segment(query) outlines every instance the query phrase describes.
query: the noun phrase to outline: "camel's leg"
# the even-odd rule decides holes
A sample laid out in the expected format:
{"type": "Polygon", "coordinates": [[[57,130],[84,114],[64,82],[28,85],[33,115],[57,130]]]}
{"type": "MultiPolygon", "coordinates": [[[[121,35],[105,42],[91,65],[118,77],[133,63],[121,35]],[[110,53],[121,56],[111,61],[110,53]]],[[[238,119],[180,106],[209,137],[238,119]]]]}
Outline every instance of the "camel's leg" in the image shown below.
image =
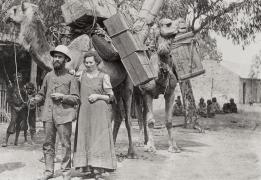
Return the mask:
{"type": "MultiPolygon", "coordinates": [[[[147,112],[144,107],[143,112],[142,116],[143,115],[142,117],[143,121],[144,133],[144,144],[147,145],[148,143],[149,138],[148,135],[147,121],[146,116],[147,112]]],[[[145,104],[146,103],[142,104],[145,105],[145,104]]]]}
{"type": "Polygon", "coordinates": [[[113,116],[112,114],[114,122],[113,125],[113,136],[114,144],[116,143],[116,139],[118,134],[119,129],[123,119],[120,105],[122,105],[121,100],[120,94],[116,92],[113,93],[115,93],[116,103],[115,102],[112,106],[113,116]]]}
{"type": "Polygon", "coordinates": [[[131,114],[131,107],[132,99],[133,89],[133,85],[129,77],[128,77],[125,82],[125,85],[122,89],[121,87],[122,93],[123,103],[125,111],[125,124],[128,134],[129,143],[128,154],[128,158],[137,158],[137,157],[134,144],[133,145],[132,134],[132,130],[131,119],[132,121],[131,114]]]}
{"type": "Polygon", "coordinates": [[[153,130],[155,122],[155,120],[153,114],[153,98],[152,96],[148,94],[144,94],[144,109],[146,116],[145,121],[147,122],[146,125],[146,127],[148,123],[147,135],[148,139],[148,141],[145,150],[151,152],[156,152],[156,150],[153,137],[153,130]]]}
{"type": "Polygon", "coordinates": [[[136,109],[134,109],[136,113],[136,117],[138,121],[139,129],[139,139],[137,143],[136,142],[136,146],[143,147],[146,142],[147,144],[146,139],[144,143],[144,136],[146,132],[144,131],[145,127],[144,125],[143,110],[144,112],[143,108],[142,103],[143,105],[142,100],[143,100],[142,97],[140,90],[134,89],[133,100],[132,98],[132,103],[135,103],[134,106],[131,107],[136,109]]]}
{"type": "Polygon", "coordinates": [[[168,136],[169,140],[168,139],[169,144],[169,148],[168,151],[171,152],[180,152],[180,150],[177,145],[173,135],[172,120],[172,116],[174,100],[174,90],[173,90],[164,95],[165,101],[165,124],[168,132],[168,136]]]}
{"type": "Polygon", "coordinates": [[[139,107],[135,108],[137,109],[137,116],[139,128],[139,139],[137,143],[137,146],[142,147],[143,147],[146,142],[144,142],[144,135],[145,133],[144,128],[145,130],[143,115],[143,111],[140,105],[141,104],[137,104],[135,105],[139,107]]]}

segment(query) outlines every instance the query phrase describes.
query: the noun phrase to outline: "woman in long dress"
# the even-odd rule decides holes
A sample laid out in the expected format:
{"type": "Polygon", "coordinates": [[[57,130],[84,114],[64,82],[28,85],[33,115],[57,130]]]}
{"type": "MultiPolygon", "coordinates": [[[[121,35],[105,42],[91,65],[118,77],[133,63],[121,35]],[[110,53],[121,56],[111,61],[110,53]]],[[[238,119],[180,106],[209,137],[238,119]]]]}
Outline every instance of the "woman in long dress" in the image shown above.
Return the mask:
{"type": "Polygon", "coordinates": [[[80,86],[81,106],[80,106],[75,139],[74,166],[77,168],[86,168],[100,172],[100,173],[105,170],[116,170],[116,158],[112,135],[111,128],[111,117],[110,104],[108,103],[113,95],[112,87],[110,81],[110,79],[108,75],[98,70],[99,58],[95,52],[87,52],[84,57],[84,61],[83,62],[86,68],[86,69],[82,71],[79,78],[80,82],[80,86]]]}

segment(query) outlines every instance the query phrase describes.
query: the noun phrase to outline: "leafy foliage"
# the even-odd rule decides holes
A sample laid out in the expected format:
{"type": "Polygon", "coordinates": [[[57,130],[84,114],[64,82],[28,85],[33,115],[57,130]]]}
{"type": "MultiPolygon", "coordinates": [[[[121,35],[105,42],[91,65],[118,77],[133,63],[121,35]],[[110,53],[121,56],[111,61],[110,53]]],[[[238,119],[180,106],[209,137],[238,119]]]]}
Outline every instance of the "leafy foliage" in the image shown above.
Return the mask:
{"type": "MultiPolygon", "coordinates": [[[[261,0],[186,0],[165,0],[164,4],[157,18],[158,19],[165,17],[173,19],[180,18],[178,17],[184,18],[189,21],[190,29],[196,34],[200,33],[200,35],[204,40],[201,44],[203,48],[209,47],[209,50],[216,50],[216,41],[209,36],[208,32],[211,30],[229,39],[232,39],[236,44],[242,43],[243,46],[248,44],[255,39],[255,34],[261,31],[261,0]],[[206,45],[202,44],[206,42],[206,45]]],[[[60,6],[64,3],[63,0],[25,0],[28,2],[34,3],[39,5],[39,8],[46,26],[49,30],[52,26],[52,33],[59,30],[59,31],[65,27],[61,24],[64,22],[60,6]]],[[[144,0],[114,0],[120,6],[130,7],[139,10],[144,0]]],[[[0,6],[2,6],[3,2],[12,2],[8,4],[14,5],[21,2],[17,0],[0,0],[0,6]]],[[[220,59],[220,53],[216,52],[216,58],[220,59]]]]}
{"type": "Polygon", "coordinates": [[[199,48],[201,53],[201,55],[203,58],[203,60],[214,60],[218,62],[222,61],[222,53],[217,50],[217,46],[216,39],[212,38],[209,34],[198,33],[197,38],[199,44],[199,48]]]}
{"type": "Polygon", "coordinates": [[[212,30],[221,35],[225,37],[233,40],[234,42],[240,44],[238,43],[242,42],[244,46],[251,42],[255,38],[255,34],[261,31],[261,0],[239,0],[235,1],[221,0],[167,0],[168,4],[175,4],[175,7],[165,5],[164,16],[170,16],[175,17],[179,16],[182,17],[186,16],[190,21],[190,27],[195,33],[212,30]],[[175,13],[177,15],[172,15],[175,13]]]}
{"type": "Polygon", "coordinates": [[[261,70],[261,51],[259,51],[259,53],[254,56],[252,60],[251,68],[250,70],[249,77],[254,79],[259,77],[261,70]]]}

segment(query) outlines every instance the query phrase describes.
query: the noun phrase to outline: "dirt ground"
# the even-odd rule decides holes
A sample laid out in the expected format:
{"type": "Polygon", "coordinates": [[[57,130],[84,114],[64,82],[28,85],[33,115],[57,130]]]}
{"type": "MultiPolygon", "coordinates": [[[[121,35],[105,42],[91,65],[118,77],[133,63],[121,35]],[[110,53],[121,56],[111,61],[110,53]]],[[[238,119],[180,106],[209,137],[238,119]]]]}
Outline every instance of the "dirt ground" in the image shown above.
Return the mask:
{"type": "MultiPolygon", "coordinates": [[[[105,179],[112,180],[187,180],[261,180],[261,145],[260,141],[261,137],[261,107],[257,106],[249,107],[242,107],[243,111],[238,114],[216,115],[214,119],[203,118],[199,121],[206,129],[205,133],[201,134],[194,130],[189,129],[185,129],[181,127],[175,128],[175,136],[179,146],[182,148],[182,152],[177,154],[167,152],[168,145],[167,140],[167,133],[165,128],[160,128],[154,129],[154,137],[156,142],[157,154],[152,154],[144,151],[143,147],[137,147],[138,159],[125,159],[124,156],[127,151],[127,136],[124,124],[122,125],[116,145],[116,152],[119,158],[118,167],[117,171],[113,172],[105,179]]],[[[11,145],[6,148],[0,148],[0,180],[35,180],[41,175],[45,165],[38,160],[42,157],[41,144],[43,140],[43,133],[39,130],[37,145],[33,146],[27,144],[23,144],[23,138],[21,134],[19,146],[12,146],[14,136],[10,140],[11,145]]],[[[156,111],[157,127],[163,127],[164,123],[164,115],[163,111],[156,111]]],[[[136,122],[133,122],[134,130],[134,141],[138,142],[138,127],[136,122]]],[[[183,117],[173,117],[173,122],[176,126],[183,122],[183,117]]],[[[1,138],[4,136],[7,124],[0,124],[0,132],[1,138]]],[[[60,177],[56,177],[55,180],[63,179],[60,177]]],[[[55,169],[59,169],[58,162],[55,169]]]]}

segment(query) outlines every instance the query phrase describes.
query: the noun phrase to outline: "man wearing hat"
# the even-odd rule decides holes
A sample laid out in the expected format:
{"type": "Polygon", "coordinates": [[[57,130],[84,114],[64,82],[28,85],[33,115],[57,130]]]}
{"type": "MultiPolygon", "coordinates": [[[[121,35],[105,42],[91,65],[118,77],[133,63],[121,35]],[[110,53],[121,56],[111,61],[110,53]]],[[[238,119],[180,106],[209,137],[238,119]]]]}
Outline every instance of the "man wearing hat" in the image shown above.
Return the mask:
{"type": "Polygon", "coordinates": [[[42,118],[46,125],[46,134],[45,141],[43,145],[43,150],[45,161],[45,169],[44,176],[40,179],[45,180],[52,178],[54,173],[55,142],[56,140],[56,132],[58,133],[62,146],[62,155],[61,170],[62,170],[64,179],[71,179],[70,171],[71,165],[71,141],[70,141],[72,130],[72,120],[75,119],[76,114],[75,106],[79,104],[79,94],[78,83],[74,76],[68,73],[65,67],[66,62],[71,60],[69,49],[63,45],[59,45],[52,51],[49,52],[53,58],[53,71],[49,72],[45,77],[40,91],[35,97],[31,99],[31,103],[38,103],[45,100],[42,114],[42,118]]]}

